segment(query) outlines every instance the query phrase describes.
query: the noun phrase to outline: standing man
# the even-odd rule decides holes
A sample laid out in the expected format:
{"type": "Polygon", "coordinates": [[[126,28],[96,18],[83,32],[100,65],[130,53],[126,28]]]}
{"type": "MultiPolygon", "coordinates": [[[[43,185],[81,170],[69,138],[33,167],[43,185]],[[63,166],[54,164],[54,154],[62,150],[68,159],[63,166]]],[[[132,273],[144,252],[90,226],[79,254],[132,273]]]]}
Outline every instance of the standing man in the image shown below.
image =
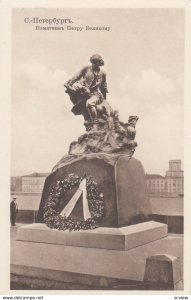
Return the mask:
{"type": "Polygon", "coordinates": [[[14,226],[15,226],[16,216],[16,215],[18,212],[18,206],[16,201],[16,197],[13,197],[13,199],[10,204],[10,215],[11,225],[14,226]]]}
{"type": "Polygon", "coordinates": [[[83,114],[83,109],[81,103],[85,103],[84,108],[88,111],[89,119],[94,124],[94,128],[96,127],[97,119],[97,111],[96,106],[102,103],[106,98],[106,94],[108,93],[107,86],[106,77],[106,73],[101,70],[101,66],[105,64],[102,58],[99,54],[95,54],[90,58],[91,66],[86,66],[70,80],[66,82],[65,86],[70,96],[75,94],[80,101],[72,102],[77,105],[75,105],[72,110],[74,114],[83,114]],[[78,98],[78,95],[83,94],[84,92],[84,101],[78,98]]]}

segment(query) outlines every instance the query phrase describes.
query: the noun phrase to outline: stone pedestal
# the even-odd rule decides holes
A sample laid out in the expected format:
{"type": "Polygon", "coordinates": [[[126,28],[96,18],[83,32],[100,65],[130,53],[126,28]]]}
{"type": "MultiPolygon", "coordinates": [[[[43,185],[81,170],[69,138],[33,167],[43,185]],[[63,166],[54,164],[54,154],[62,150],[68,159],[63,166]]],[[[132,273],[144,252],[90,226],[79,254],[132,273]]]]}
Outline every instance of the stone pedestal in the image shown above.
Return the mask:
{"type": "MultiPolygon", "coordinates": [[[[177,256],[177,239],[173,241],[167,237],[167,225],[151,221],[152,213],[147,191],[146,181],[144,171],[140,161],[127,154],[92,153],[78,155],[68,155],[62,158],[47,178],[45,183],[37,218],[37,223],[19,228],[17,239],[12,249],[11,262],[11,270],[12,274],[44,279],[86,284],[90,286],[96,286],[100,289],[116,282],[121,283],[129,281],[143,282],[147,258],[158,253],[177,256]],[[99,227],[93,230],[63,231],[48,228],[44,223],[43,209],[49,198],[50,193],[57,195],[57,189],[51,189],[60,182],[66,185],[66,180],[71,173],[81,178],[85,176],[90,177],[99,188],[99,195],[103,194],[105,213],[99,220],[99,227]]],[[[72,186],[66,189],[56,203],[55,211],[59,214],[74,196],[78,187],[72,186]]],[[[70,215],[76,222],[82,213],[82,202],[79,197],[70,215]]]]}
{"type": "Polygon", "coordinates": [[[49,229],[45,224],[35,224],[23,226],[18,229],[17,241],[14,246],[11,259],[12,263],[12,272],[15,274],[30,276],[32,271],[33,276],[39,277],[39,273],[43,278],[49,278],[49,274],[60,272],[64,274],[59,279],[67,277],[67,272],[71,274],[77,274],[82,276],[87,275],[95,276],[111,278],[137,280],[143,279],[144,270],[141,271],[141,264],[145,264],[145,260],[149,253],[153,253],[152,245],[164,239],[167,235],[167,225],[155,222],[148,222],[144,224],[138,224],[116,229],[112,228],[98,228],[94,230],[75,232],[62,231],[49,229]]]}
{"type": "Polygon", "coordinates": [[[17,241],[13,244],[11,259],[11,273],[17,275],[36,278],[42,278],[67,282],[86,284],[90,286],[96,286],[99,288],[109,286],[115,282],[119,284],[124,284],[126,280],[132,280],[143,283],[147,258],[152,256],[158,253],[171,255],[180,257],[182,262],[182,238],[170,237],[167,236],[167,225],[154,222],[147,222],[144,224],[138,224],[116,229],[112,228],[100,228],[89,231],[72,232],[53,230],[50,229],[43,224],[36,224],[20,227],[18,231],[17,241]]]}
{"type": "Polygon", "coordinates": [[[70,232],[68,230],[64,231],[60,231],[56,229],[52,229],[48,228],[45,224],[39,223],[23,226],[18,230],[17,240],[21,241],[39,243],[61,245],[76,247],[81,247],[114,250],[119,250],[124,251],[129,250],[138,246],[146,244],[164,237],[167,235],[167,225],[159,223],[152,221],[143,223],[119,228],[110,228],[100,227],[93,230],[78,231],[74,231],[70,232]]]}
{"type": "MultiPolygon", "coordinates": [[[[61,180],[67,178],[69,174],[73,173],[79,176],[83,176],[85,174],[92,177],[98,184],[103,192],[106,210],[106,214],[100,221],[100,227],[120,227],[135,224],[142,222],[149,221],[151,217],[151,208],[148,196],[145,176],[143,168],[139,161],[126,155],[97,153],[99,154],[88,154],[76,156],[66,156],[57,164],[53,170],[52,174],[47,177],[44,188],[38,215],[37,220],[39,222],[43,222],[43,208],[47,200],[51,187],[55,184],[57,180],[61,180]]],[[[66,197],[63,201],[68,202],[67,194],[66,197]]]]}

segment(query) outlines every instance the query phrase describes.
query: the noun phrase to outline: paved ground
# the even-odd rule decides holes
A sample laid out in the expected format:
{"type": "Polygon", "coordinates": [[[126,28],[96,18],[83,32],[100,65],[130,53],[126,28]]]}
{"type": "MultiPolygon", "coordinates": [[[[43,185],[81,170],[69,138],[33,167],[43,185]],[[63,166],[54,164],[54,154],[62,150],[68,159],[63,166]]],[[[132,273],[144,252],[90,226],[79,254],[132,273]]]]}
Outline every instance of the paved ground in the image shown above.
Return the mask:
{"type": "Polygon", "coordinates": [[[101,288],[93,286],[80,284],[76,283],[68,283],[45,279],[35,278],[23,276],[11,275],[11,287],[10,285],[11,290],[76,290],[74,291],[81,290],[122,290],[120,291],[125,290],[123,291],[130,290],[160,290],[158,289],[164,290],[164,288],[155,287],[145,283],[137,282],[130,281],[123,284],[119,284],[117,283],[108,287],[103,287],[101,288]]]}

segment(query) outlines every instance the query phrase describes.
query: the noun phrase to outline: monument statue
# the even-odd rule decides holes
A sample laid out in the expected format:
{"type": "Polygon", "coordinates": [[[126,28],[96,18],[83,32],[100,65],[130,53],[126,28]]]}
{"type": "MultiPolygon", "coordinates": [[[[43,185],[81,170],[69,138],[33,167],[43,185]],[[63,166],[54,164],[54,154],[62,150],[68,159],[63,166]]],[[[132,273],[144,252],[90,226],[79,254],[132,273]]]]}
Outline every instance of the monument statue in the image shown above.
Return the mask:
{"type": "Polygon", "coordinates": [[[95,54],[90,58],[91,66],[87,66],[81,69],[73,78],[69,80],[65,83],[65,87],[67,88],[66,92],[70,95],[70,98],[74,105],[72,112],[77,115],[81,113],[86,121],[92,121],[93,125],[93,129],[97,129],[96,127],[98,119],[98,111],[102,111],[103,114],[104,112],[108,118],[111,114],[112,110],[110,106],[106,100],[106,96],[108,92],[107,87],[106,77],[106,73],[101,70],[101,66],[105,64],[102,58],[99,54],[95,54]]]}
{"type": "Polygon", "coordinates": [[[99,226],[106,227],[117,227],[130,225],[146,221],[150,218],[151,212],[150,204],[147,195],[147,189],[144,171],[140,162],[132,157],[137,145],[135,141],[136,131],[135,127],[138,120],[138,116],[129,116],[127,123],[123,123],[119,119],[118,111],[114,111],[106,98],[108,92],[106,78],[106,74],[101,68],[104,64],[104,60],[98,53],[90,57],[91,65],[85,67],[72,78],[65,83],[66,91],[74,105],[71,111],[76,115],[83,115],[86,132],[70,144],[68,155],[65,155],[56,165],[53,169],[51,174],[46,179],[37,218],[38,222],[45,222],[48,227],[63,230],[79,230],[94,229],[99,226]]]}
{"type": "Polygon", "coordinates": [[[114,153],[118,152],[133,153],[137,144],[134,140],[136,132],[135,127],[138,117],[133,115],[129,117],[128,123],[119,122],[118,112],[113,110],[106,98],[108,92],[106,78],[106,73],[101,68],[104,64],[104,60],[99,54],[95,54],[90,59],[91,65],[85,67],[65,83],[66,91],[70,97],[70,99],[74,105],[71,111],[76,115],[83,115],[85,121],[84,125],[88,133],[81,136],[78,140],[78,142],[73,142],[70,147],[69,154],[84,153],[88,153],[92,152],[96,153],[101,152],[109,152],[114,153]]]}

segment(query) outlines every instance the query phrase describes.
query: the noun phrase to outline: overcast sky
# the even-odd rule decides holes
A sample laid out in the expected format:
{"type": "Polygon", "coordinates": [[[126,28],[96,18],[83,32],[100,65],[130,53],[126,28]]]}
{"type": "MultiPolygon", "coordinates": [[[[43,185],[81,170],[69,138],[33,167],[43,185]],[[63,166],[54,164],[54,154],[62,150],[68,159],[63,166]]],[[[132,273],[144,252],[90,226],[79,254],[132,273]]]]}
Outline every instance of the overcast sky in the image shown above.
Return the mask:
{"type": "Polygon", "coordinates": [[[108,87],[109,91],[108,100],[114,109],[118,110],[121,121],[128,122],[128,115],[139,115],[136,139],[138,145],[134,156],[141,161],[146,173],[156,173],[164,175],[170,159],[183,159],[183,143],[184,51],[184,9],[148,9],[13,9],[12,22],[12,153],[11,171],[12,175],[23,175],[35,172],[50,172],[62,156],[68,154],[69,144],[84,133],[83,120],[82,116],[74,116],[71,112],[72,105],[62,84],[84,66],[89,64],[89,57],[93,54],[98,53],[102,55],[105,61],[104,68],[107,74],[108,87]],[[34,26],[39,24],[26,24],[23,19],[27,17],[52,18],[71,18],[73,22],[72,26],[111,26],[111,31],[36,31],[34,26]]]}

